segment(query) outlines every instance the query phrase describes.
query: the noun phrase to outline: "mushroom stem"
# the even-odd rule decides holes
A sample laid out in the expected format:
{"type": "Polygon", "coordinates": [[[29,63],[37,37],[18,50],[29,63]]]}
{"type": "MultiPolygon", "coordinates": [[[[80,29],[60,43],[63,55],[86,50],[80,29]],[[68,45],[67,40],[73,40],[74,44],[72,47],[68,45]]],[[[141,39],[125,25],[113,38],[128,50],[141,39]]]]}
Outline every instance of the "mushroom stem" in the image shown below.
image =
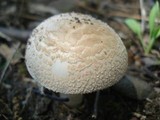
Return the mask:
{"type": "Polygon", "coordinates": [[[70,100],[67,102],[65,102],[66,105],[73,108],[78,107],[82,104],[83,99],[83,95],[81,94],[66,94],[60,93],[60,97],[67,98],[70,100]]]}

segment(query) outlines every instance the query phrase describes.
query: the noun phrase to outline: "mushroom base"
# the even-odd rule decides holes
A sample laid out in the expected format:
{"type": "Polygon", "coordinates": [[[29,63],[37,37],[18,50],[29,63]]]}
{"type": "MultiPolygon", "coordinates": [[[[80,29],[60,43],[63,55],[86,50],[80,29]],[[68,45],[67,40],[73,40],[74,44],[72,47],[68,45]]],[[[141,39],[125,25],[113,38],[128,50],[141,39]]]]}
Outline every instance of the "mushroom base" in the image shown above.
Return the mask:
{"type": "Polygon", "coordinates": [[[60,97],[67,98],[70,100],[67,102],[65,102],[66,105],[73,108],[78,107],[82,104],[83,99],[83,95],[81,94],[66,94],[60,93],[60,97]]]}

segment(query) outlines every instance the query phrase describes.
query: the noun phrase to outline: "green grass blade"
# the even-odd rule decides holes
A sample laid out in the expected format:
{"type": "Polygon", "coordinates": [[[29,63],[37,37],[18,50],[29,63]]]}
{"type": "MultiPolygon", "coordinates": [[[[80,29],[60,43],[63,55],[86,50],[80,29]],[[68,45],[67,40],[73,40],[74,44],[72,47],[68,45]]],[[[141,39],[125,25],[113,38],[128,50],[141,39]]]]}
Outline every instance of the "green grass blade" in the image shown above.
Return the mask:
{"type": "Polygon", "coordinates": [[[156,38],[160,37],[160,28],[159,26],[157,33],[155,37],[156,38]]]}
{"type": "Polygon", "coordinates": [[[141,38],[141,27],[139,22],[133,19],[127,19],[126,18],[125,23],[137,36],[141,38]]]}
{"type": "Polygon", "coordinates": [[[159,4],[157,1],[156,3],[152,8],[149,15],[149,24],[150,32],[150,36],[154,36],[153,35],[155,24],[155,20],[159,13],[159,4]]]}
{"type": "Polygon", "coordinates": [[[145,45],[142,39],[141,27],[139,22],[133,19],[126,19],[125,22],[126,25],[137,35],[144,50],[145,52],[145,45]]]}

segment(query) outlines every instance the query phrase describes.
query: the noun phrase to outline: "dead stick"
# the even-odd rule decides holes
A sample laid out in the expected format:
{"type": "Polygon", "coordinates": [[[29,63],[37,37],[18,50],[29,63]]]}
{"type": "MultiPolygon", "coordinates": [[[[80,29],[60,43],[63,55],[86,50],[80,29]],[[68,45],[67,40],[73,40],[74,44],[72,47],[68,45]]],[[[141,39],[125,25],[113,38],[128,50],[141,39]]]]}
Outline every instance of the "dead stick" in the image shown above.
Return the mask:
{"type": "Polygon", "coordinates": [[[14,56],[17,52],[18,49],[20,45],[20,43],[18,42],[15,48],[15,51],[13,53],[11,57],[7,62],[4,68],[0,77],[0,85],[2,83],[4,76],[12,60],[14,56]]]}

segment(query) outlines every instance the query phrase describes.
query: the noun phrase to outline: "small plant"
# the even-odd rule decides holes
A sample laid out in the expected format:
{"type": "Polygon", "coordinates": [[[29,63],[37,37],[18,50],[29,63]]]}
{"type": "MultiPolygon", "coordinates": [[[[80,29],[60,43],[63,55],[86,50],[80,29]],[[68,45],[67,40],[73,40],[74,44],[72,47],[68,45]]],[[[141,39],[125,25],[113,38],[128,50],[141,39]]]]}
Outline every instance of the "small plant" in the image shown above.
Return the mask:
{"type": "Polygon", "coordinates": [[[125,20],[125,24],[136,34],[139,39],[145,53],[145,54],[149,54],[149,53],[151,50],[154,44],[158,37],[160,37],[160,26],[155,23],[156,17],[157,19],[160,15],[160,9],[159,4],[157,1],[154,6],[153,6],[151,10],[148,18],[149,22],[149,39],[147,43],[145,43],[143,39],[143,34],[145,33],[142,33],[140,22],[137,21],[133,19],[127,19],[125,20]]]}

